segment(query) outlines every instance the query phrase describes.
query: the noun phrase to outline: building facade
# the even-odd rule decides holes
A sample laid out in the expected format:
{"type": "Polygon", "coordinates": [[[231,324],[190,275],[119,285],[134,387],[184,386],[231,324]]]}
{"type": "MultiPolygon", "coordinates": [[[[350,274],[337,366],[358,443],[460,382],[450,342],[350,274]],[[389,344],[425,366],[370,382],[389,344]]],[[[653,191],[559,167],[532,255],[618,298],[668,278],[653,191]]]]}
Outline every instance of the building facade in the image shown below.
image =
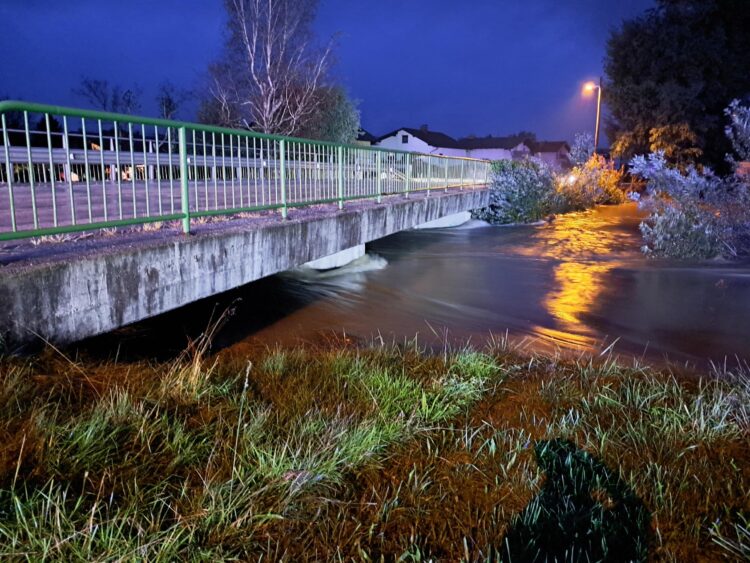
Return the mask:
{"type": "Polygon", "coordinates": [[[556,171],[563,171],[572,167],[569,156],[570,148],[566,141],[544,141],[538,142],[529,140],[519,141],[518,137],[497,137],[490,135],[483,137],[472,136],[459,139],[455,139],[444,133],[429,130],[428,126],[424,125],[418,129],[405,127],[397,129],[377,138],[373,144],[389,149],[440,155],[455,156],[489,160],[514,160],[518,161],[533,157],[539,158],[556,171]]]}

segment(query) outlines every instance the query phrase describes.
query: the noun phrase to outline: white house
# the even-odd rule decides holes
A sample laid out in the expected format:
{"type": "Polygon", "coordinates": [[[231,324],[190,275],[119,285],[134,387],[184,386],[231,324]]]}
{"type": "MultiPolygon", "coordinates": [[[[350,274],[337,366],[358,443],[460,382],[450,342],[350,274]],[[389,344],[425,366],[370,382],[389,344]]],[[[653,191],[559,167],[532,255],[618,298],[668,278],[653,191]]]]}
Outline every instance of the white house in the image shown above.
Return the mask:
{"type": "Polygon", "coordinates": [[[386,134],[378,138],[374,144],[385,148],[432,154],[451,156],[458,156],[491,160],[519,160],[526,158],[532,154],[529,144],[513,138],[488,136],[484,137],[468,137],[457,140],[444,133],[429,130],[425,124],[419,129],[404,127],[386,134]]]}
{"type": "Polygon", "coordinates": [[[559,171],[567,170],[573,166],[570,157],[570,147],[566,141],[543,141],[538,142],[530,143],[533,156],[543,161],[554,170],[559,171]]]}
{"type": "Polygon", "coordinates": [[[375,145],[389,149],[449,156],[467,156],[466,151],[460,147],[455,139],[445,134],[429,130],[425,124],[420,129],[408,128],[400,128],[378,138],[375,145]]]}
{"type": "Polygon", "coordinates": [[[517,137],[497,137],[490,135],[483,137],[466,137],[457,140],[444,133],[429,130],[424,124],[420,129],[403,127],[377,138],[374,144],[385,148],[430,154],[467,157],[490,160],[523,160],[533,156],[542,160],[555,170],[564,170],[570,168],[570,148],[566,141],[519,141],[517,137]]]}
{"type": "Polygon", "coordinates": [[[519,142],[517,138],[505,137],[497,137],[489,135],[485,137],[477,137],[473,136],[460,139],[458,143],[466,152],[466,156],[474,158],[492,160],[521,160],[528,157],[531,153],[529,146],[525,141],[519,142]]]}

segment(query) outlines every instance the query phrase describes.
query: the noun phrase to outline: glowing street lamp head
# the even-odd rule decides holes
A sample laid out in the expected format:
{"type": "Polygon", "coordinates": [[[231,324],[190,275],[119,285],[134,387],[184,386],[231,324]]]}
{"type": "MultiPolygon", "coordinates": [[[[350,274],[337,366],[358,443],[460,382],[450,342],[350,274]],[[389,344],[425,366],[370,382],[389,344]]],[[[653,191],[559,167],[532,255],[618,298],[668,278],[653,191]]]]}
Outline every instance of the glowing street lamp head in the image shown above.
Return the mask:
{"type": "Polygon", "coordinates": [[[590,82],[585,83],[583,87],[583,92],[587,94],[593,93],[597,88],[599,88],[598,84],[592,81],[588,81],[590,82]]]}

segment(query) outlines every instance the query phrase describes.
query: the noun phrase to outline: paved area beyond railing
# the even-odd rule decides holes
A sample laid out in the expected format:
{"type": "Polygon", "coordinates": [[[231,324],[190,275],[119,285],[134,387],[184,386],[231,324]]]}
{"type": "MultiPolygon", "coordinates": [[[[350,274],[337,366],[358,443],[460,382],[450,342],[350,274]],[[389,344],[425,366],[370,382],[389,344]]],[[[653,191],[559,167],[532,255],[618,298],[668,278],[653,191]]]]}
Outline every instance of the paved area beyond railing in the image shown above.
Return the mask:
{"type": "Polygon", "coordinates": [[[12,101],[0,101],[0,241],[38,236],[168,221],[180,221],[185,232],[189,232],[192,219],[216,215],[227,215],[264,210],[278,210],[284,219],[289,208],[328,203],[342,207],[346,201],[361,199],[381,200],[383,196],[452,188],[473,188],[486,185],[489,161],[387,150],[375,147],[347,145],[269,135],[204,125],[12,101]]]}

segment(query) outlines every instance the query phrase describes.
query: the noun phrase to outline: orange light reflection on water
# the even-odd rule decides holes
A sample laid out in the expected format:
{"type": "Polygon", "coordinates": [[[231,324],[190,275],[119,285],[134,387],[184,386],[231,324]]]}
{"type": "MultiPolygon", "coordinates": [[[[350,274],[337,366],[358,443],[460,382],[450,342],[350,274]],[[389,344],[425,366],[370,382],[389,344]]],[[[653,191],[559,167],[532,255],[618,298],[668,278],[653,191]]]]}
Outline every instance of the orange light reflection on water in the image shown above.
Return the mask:
{"type": "Polygon", "coordinates": [[[618,254],[631,254],[633,241],[623,240],[622,233],[607,229],[607,210],[601,208],[594,212],[575,213],[559,217],[547,227],[539,230],[538,244],[533,245],[535,251],[543,248],[542,256],[560,261],[553,268],[554,279],[550,290],[543,300],[543,305],[554,320],[556,327],[536,326],[535,330],[541,335],[563,346],[579,348],[591,348],[597,344],[586,316],[594,311],[598,299],[607,288],[608,272],[622,264],[616,258],[618,254]]]}

